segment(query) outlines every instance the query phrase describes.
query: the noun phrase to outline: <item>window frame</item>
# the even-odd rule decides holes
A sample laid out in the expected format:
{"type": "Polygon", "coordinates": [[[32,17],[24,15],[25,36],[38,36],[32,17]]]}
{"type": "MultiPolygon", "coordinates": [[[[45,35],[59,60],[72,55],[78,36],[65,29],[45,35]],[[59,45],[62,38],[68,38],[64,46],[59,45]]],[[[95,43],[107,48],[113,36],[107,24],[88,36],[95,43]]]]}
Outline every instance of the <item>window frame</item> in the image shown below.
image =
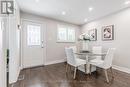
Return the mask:
{"type": "Polygon", "coordinates": [[[76,41],[76,31],[74,27],[72,26],[65,25],[59,24],[57,26],[57,42],[60,43],[75,43],[76,41]],[[66,28],[66,35],[67,37],[66,36],[67,40],[60,40],[58,39],[59,35],[59,27],[63,27],[66,28]],[[71,41],[67,38],[69,37],[68,34],[68,30],[72,30],[70,29],[74,30],[74,39],[75,40],[71,41]]]}

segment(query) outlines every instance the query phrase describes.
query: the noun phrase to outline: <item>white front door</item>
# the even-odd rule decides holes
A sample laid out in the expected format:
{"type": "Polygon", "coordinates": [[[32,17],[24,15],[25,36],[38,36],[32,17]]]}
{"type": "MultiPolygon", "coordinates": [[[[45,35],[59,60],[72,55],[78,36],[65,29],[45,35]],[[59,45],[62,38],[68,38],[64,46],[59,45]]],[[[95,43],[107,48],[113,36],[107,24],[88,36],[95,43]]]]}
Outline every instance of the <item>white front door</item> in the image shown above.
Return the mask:
{"type": "Polygon", "coordinates": [[[46,56],[44,55],[46,54],[45,51],[46,53],[45,46],[45,25],[41,23],[31,21],[23,20],[22,23],[23,26],[22,31],[22,52],[23,64],[23,68],[33,67],[38,66],[40,66],[44,64],[44,60],[46,56]]]}

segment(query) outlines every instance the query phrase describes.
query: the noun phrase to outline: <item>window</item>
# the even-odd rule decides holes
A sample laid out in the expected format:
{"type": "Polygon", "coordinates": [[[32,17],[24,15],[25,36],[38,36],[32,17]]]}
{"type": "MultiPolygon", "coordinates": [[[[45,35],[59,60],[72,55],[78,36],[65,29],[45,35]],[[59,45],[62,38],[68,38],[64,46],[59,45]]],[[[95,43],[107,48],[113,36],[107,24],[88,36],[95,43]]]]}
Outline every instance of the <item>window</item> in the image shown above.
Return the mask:
{"type": "Polygon", "coordinates": [[[72,27],[60,25],[58,25],[58,29],[57,40],[59,42],[75,42],[75,29],[72,27]]]}
{"type": "Polygon", "coordinates": [[[36,25],[27,25],[27,44],[28,46],[41,45],[41,35],[40,31],[41,27],[36,25]]]}

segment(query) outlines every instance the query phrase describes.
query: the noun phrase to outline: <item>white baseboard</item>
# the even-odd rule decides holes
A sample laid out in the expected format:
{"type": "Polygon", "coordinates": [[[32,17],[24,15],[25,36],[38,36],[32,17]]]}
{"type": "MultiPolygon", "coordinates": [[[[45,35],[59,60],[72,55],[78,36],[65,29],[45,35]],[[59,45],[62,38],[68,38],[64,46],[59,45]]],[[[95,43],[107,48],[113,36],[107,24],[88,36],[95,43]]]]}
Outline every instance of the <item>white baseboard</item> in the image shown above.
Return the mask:
{"type": "MultiPolygon", "coordinates": [[[[130,74],[130,69],[124,67],[116,66],[118,65],[113,65],[113,69],[115,69],[126,73],[130,74]]],[[[45,65],[49,65],[54,64],[61,63],[66,61],[66,59],[63,59],[59,60],[52,61],[45,63],[45,65]]]]}
{"type": "Polygon", "coordinates": [[[23,68],[24,67],[20,66],[20,70],[23,70],[23,68]]]}
{"type": "MultiPolygon", "coordinates": [[[[115,65],[113,65],[113,69],[115,69],[126,73],[130,74],[130,69],[128,68],[122,67],[115,65]]],[[[57,64],[58,63],[66,62],[66,59],[61,59],[59,60],[51,61],[44,64],[45,65],[57,64]]],[[[19,70],[19,72],[20,72],[20,71],[19,70]]],[[[18,73],[18,75],[19,75],[19,74],[18,73]]]]}
{"type": "Polygon", "coordinates": [[[18,80],[19,75],[21,70],[19,66],[19,69],[18,69],[16,77],[10,80],[9,83],[10,84],[16,83],[18,80]]]}
{"type": "Polygon", "coordinates": [[[24,67],[26,66],[22,67],[21,66],[21,71],[23,69],[36,67],[40,66],[49,65],[53,64],[62,63],[66,61],[66,59],[62,59],[53,61],[45,62],[44,65],[32,66],[28,66],[24,67]]]}
{"type": "Polygon", "coordinates": [[[115,69],[126,73],[130,74],[130,69],[124,67],[116,66],[118,65],[113,65],[113,69],[115,69]]]}
{"type": "Polygon", "coordinates": [[[66,59],[62,59],[58,60],[52,61],[45,63],[45,65],[49,65],[54,64],[61,63],[66,61],[66,59]]]}
{"type": "Polygon", "coordinates": [[[16,80],[17,82],[21,69],[21,67],[19,67],[16,80]]]}

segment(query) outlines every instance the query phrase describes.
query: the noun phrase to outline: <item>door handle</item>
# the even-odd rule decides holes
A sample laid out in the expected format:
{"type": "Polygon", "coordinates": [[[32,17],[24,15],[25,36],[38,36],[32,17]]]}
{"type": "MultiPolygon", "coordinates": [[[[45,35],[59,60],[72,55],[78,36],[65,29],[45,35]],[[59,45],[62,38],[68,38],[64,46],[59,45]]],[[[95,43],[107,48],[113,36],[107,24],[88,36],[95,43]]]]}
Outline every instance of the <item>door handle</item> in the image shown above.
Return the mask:
{"type": "Polygon", "coordinates": [[[41,48],[44,48],[44,41],[41,41],[41,48]]]}

